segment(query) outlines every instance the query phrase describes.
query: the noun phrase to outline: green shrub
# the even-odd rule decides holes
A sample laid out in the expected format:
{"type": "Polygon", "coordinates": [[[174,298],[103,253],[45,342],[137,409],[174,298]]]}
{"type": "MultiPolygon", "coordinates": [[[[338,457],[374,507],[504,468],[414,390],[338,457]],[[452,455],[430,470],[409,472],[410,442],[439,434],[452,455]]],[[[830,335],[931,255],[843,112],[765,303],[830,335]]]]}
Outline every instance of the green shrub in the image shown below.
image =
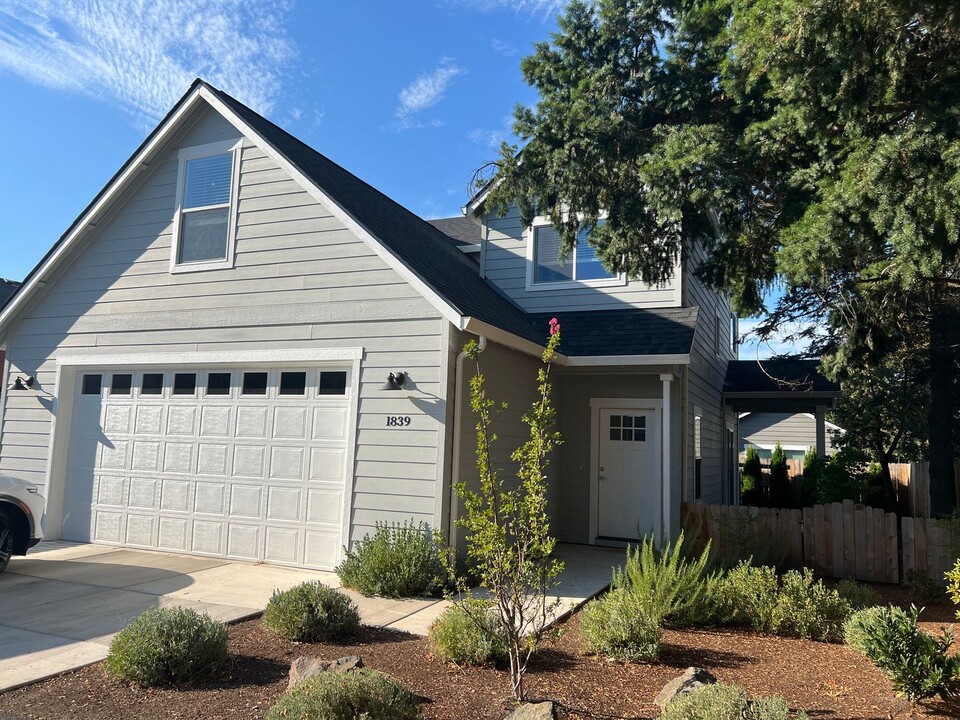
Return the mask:
{"type": "Polygon", "coordinates": [[[776,629],[776,610],[778,602],[778,582],[775,568],[767,566],[754,567],[748,561],[743,561],[729,571],[717,584],[713,592],[712,610],[710,617],[712,623],[723,624],[748,625],[757,632],[773,633],[776,629]]]}
{"type": "Polygon", "coordinates": [[[600,598],[590,602],[582,611],[581,634],[586,648],[591,652],[630,662],[648,662],[657,659],[660,649],[661,625],[659,617],[652,612],[650,603],[642,597],[622,588],[614,588],[600,598]]]}
{"type": "Polygon", "coordinates": [[[367,535],[356,543],[353,551],[348,551],[342,563],[335,570],[344,586],[357,590],[366,595],[378,595],[386,597],[413,597],[433,594],[441,589],[442,564],[438,547],[425,523],[405,522],[401,524],[376,523],[374,536],[367,535]]]}
{"type": "MultiPolygon", "coordinates": [[[[786,701],[779,697],[775,696],[750,701],[744,691],[737,686],[715,683],[704,687],[691,693],[678,696],[664,708],[658,720],[788,720],[791,716],[786,701]]],[[[799,720],[806,720],[807,716],[802,712],[798,712],[795,717],[799,720]]]]}
{"type": "Polygon", "coordinates": [[[856,630],[860,637],[851,638],[872,662],[892,679],[897,690],[912,700],[938,695],[945,699],[960,689],[960,656],[949,656],[949,650],[954,637],[952,632],[944,629],[939,637],[933,637],[922,630],[917,623],[918,610],[914,605],[909,610],[893,607],[883,608],[874,613],[865,611],[857,615],[856,630]]]}
{"type": "Polygon", "coordinates": [[[353,601],[345,594],[316,581],[302,583],[286,591],[275,591],[264,612],[263,621],[267,628],[285,640],[309,642],[338,641],[355,635],[360,625],[359,611],[353,601]]]}
{"type": "Polygon", "coordinates": [[[777,442],[772,453],[770,469],[770,481],[771,503],[772,507],[785,508],[793,505],[790,495],[790,481],[786,455],[780,443],[777,442]]]}
{"type": "Polygon", "coordinates": [[[853,610],[858,610],[878,605],[880,602],[880,596],[872,587],[849,579],[844,579],[839,582],[836,587],[836,591],[842,598],[846,600],[853,610]]]}
{"type": "Polygon", "coordinates": [[[915,568],[906,572],[906,579],[909,591],[911,601],[923,605],[941,602],[944,597],[944,590],[923,569],[915,568]]]}
{"type": "Polygon", "coordinates": [[[463,665],[482,665],[504,660],[507,656],[506,635],[498,614],[490,601],[475,599],[470,599],[452,604],[430,627],[429,636],[435,652],[441,659],[463,665]]]}
{"type": "Polygon", "coordinates": [[[685,548],[685,537],[682,530],[676,542],[668,545],[661,551],[656,550],[653,537],[645,537],[638,548],[627,548],[625,566],[614,571],[612,589],[620,588],[648,602],[648,614],[659,623],[681,615],[689,608],[696,605],[704,589],[704,571],[709,560],[710,546],[709,542],[699,557],[687,559],[685,548]]]}
{"type": "Polygon", "coordinates": [[[228,635],[226,626],[191,609],[176,607],[152,608],[140,615],[113,638],[104,666],[107,672],[114,677],[149,686],[189,682],[211,677],[217,674],[228,661],[227,641],[228,635]]]}
{"type": "Polygon", "coordinates": [[[872,627],[876,624],[878,617],[886,611],[886,607],[878,606],[873,606],[854,611],[844,624],[843,629],[844,642],[850,648],[866,656],[867,628],[872,627]]]}
{"type": "Polygon", "coordinates": [[[282,696],[270,709],[266,715],[266,720],[404,720],[415,720],[421,717],[416,697],[391,678],[379,672],[365,668],[343,673],[321,673],[295,687],[291,692],[282,696]]]}
{"type": "Polygon", "coordinates": [[[802,571],[789,571],[783,575],[774,613],[774,627],[776,633],[824,641],[840,640],[843,636],[843,624],[850,614],[852,608],[836,591],[825,587],[821,580],[814,581],[812,569],[806,568],[802,571]]]}
{"type": "MultiPolygon", "coordinates": [[[[960,605],[960,559],[958,559],[953,568],[945,573],[945,578],[947,581],[947,592],[954,604],[960,605]]],[[[957,616],[960,620],[960,611],[958,611],[957,616]]]]}
{"type": "Polygon", "coordinates": [[[753,446],[748,446],[746,451],[741,480],[741,504],[753,506],[760,505],[763,498],[761,489],[762,473],[762,465],[758,450],[753,446]]]}
{"type": "Polygon", "coordinates": [[[800,481],[801,485],[802,507],[808,507],[816,504],[818,488],[822,480],[825,466],[825,459],[818,455],[815,448],[809,447],[805,455],[803,461],[803,473],[800,481]]]}

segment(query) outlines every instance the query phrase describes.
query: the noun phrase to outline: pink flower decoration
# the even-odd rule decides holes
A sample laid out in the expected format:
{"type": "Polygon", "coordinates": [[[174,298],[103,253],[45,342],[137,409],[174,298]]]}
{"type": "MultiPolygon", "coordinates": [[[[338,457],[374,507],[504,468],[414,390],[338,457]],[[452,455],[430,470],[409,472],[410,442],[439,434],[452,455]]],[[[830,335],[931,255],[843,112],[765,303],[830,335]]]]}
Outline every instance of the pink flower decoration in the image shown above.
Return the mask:
{"type": "Polygon", "coordinates": [[[549,331],[551,336],[555,334],[560,331],[560,325],[558,319],[555,317],[549,321],[549,331]]]}

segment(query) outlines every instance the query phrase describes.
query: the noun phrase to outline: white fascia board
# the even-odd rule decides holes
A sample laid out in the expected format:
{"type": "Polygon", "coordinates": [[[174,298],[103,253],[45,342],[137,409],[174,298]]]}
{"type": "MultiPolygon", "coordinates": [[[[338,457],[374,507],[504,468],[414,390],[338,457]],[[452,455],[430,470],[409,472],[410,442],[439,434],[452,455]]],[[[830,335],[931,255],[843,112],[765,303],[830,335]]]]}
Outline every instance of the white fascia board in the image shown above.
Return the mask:
{"type": "Polygon", "coordinates": [[[568,367],[624,366],[637,366],[690,365],[690,354],[670,354],[668,355],[620,355],[598,356],[572,356],[567,358],[564,364],[568,367]]]}
{"type": "Polygon", "coordinates": [[[203,86],[198,86],[148,143],[132,158],[128,161],[124,170],[103,193],[99,200],[74,222],[74,229],[32,274],[25,286],[20,288],[0,314],[0,336],[4,336],[10,323],[37,291],[46,285],[46,276],[71,250],[88,229],[94,229],[101,216],[110,209],[113,203],[139,175],[148,170],[153,154],[169,140],[172,134],[178,130],[181,122],[195,107],[202,98],[203,86]]]}
{"type": "MultiPolygon", "coordinates": [[[[828,429],[839,432],[845,433],[845,429],[829,421],[825,420],[825,425],[828,429]]],[[[815,415],[811,413],[801,413],[811,419],[816,419],[815,415]]]]}
{"type": "Polygon", "coordinates": [[[364,347],[345,347],[341,348],[321,348],[304,350],[216,351],[202,352],[146,353],[62,354],[57,357],[57,366],[87,367],[124,366],[211,365],[243,365],[267,363],[299,365],[361,360],[364,353],[364,347]]]}
{"type": "Polygon", "coordinates": [[[363,241],[383,260],[426,299],[442,316],[459,327],[462,317],[459,311],[451,305],[391,251],[312,181],[299,170],[284,156],[247,124],[209,90],[201,86],[198,91],[206,101],[279,166],[309,194],[328,209],[332,214],[352,232],[363,241]]]}
{"type": "MultiPolygon", "coordinates": [[[[525,339],[471,316],[463,318],[462,323],[458,326],[460,330],[483,337],[500,345],[537,357],[541,357],[546,347],[525,339]]],[[[567,357],[557,352],[554,357],[555,362],[560,365],[566,364],[567,357]]]]}
{"type": "Polygon", "coordinates": [[[481,252],[481,243],[475,243],[473,244],[463,245],[458,247],[459,250],[465,254],[472,254],[481,252]]]}

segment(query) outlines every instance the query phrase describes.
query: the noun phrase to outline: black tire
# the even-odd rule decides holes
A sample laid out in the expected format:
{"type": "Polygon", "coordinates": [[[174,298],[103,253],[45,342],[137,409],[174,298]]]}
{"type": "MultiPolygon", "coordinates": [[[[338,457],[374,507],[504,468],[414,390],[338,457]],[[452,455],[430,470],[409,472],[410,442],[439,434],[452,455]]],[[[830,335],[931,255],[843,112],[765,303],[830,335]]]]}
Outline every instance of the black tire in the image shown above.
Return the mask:
{"type": "Polygon", "coordinates": [[[4,571],[8,565],[14,549],[14,540],[15,528],[13,523],[7,514],[0,510],[0,574],[4,571]]]}

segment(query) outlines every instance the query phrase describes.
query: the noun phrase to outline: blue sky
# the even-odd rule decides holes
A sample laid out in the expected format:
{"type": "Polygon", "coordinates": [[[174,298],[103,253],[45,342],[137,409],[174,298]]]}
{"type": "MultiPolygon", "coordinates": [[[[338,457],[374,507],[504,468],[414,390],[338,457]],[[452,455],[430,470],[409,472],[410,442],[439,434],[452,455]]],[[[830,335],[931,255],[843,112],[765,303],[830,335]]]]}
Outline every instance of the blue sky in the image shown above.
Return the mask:
{"type": "Polygon", "coordinates": [[[520,59],[555,29],[555,15],[563,0],[191,0],[153,0],[146,2],[87,0],[0,0],[0,134],[4,139],[0,165],[0,210],[4,220],[0,234],[0,277],[22,279],[198,75],[232,94],[426,219],[454,215],[466,199],[471,173],[495,155],[501,139],[509,139],[513,106],[536,101],[519,70],[520,59]]]}

